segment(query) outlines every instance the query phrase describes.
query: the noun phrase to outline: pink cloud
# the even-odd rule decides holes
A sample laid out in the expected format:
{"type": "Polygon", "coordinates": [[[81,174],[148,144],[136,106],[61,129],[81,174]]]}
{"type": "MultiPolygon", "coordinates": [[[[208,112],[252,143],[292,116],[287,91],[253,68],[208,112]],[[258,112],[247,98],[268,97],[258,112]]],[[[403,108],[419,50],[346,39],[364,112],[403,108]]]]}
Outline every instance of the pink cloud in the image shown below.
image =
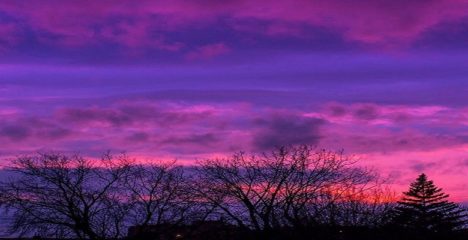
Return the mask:
{"type": "Polygon", "coordinates": [[[465,124],[468,120],[468,110],[465,108],[452,108],[441,106],[417,106],[395,105],[381,105],[369,103],[343,104],[339,103],[327,103],[320,112],[309,113],[310,116],[319,116],[327,118],[330,122],[345,124],[345,123],[356,124],[358,120],[362,123],[377,125],[385,125],[389,126],[396,125],[402,125],[414,123],[447,126],[459,126],[465,124]]]}
{"type": "MultiPolygon", "coordinates": [[[[4,111],[0,114],[8,118],[0,122],[0,142],[9,146],[18,142],[36,143],[29,146],[40,146],[45,138],[53,140],[46,145],[57,146],[55,140],[62,139],[62,143],[78,140],[103,142],[112,146],[132,151],[133,147],[151,150],[156,145],[178,147],[178,151],[186,152],[195,151],[213,151],[209,143],[215,143],[222,151],[235,150],[256,150],[267,149],[276,145],[306,143],[336,149],[343,148],[352,153],[381,153],[406,152],[448,148],[463,145],[468,141],[468,132],[466,132],[466,109],[461,109],[432,106],[402,106],[367,104],[330,104],[318,111],[310,111],[263,109],[254,109],[243,104],[199,105],[188,105],[166,102],[152,102],[143,101],[130,103],[122,102],[104,106],[65,108],[56,109],[54,114],[43,119],[38,117],[32,118],[27,116],[19,109],[4,111]],[[58,132],[53,129],[62,130],[58,132]]],[[[19,144],[12,149],[22,148],[25,144],[19,144]]]]}
{"type": "Polygon", "coordinates": [[[382,105],[363,103],[351,104],[329,103],[320,111],[304,113],[305,116],[317,118],[326,119],[327,125],[323,127],[321,145],[334,148],[343,148],[349,151],[359,153],[381,152],[386,153],[431,150],[463,145],[468,141],[466,127],[466,108],[451,108],[439,106],[413,106],[391,105],[382,105]]]}
{"type": "MultiPolygon", "coordinates": [[[[468,2],[462,0],[416,1],[389,0],[346,2],[335,0],[322,0],[308,1],[302,0],[262,1],[171,1],[167,2],[151,1],[139,1],[137,5],[132,1],[65,1],[48,0],[44,1],[1,1],[0,9],[8,14],[25,22],[38,33],[43,41],[53,41],[69,46],[79,46],[98,43],[107,40],[120,43],[126,46],[151,46],[172,51],[180,48],[181,43],[164,41],[164,32],[178,30],[195,26],[201,27],[216,23],[221,18],[230,18],[234,30],[238,25],[238,21],[253,20],[266,21],[267,29],[256,29],[270,36],[301,36],[301,25],[315,26],[329,29],[338,33],[348,40],[369,44],[375,44],[388,46],[399,44],[410,43],[426,32],[440,24],[451,22],[464,21],[468,15],[468,2]],[[124,20],[113,27],[116,18],[124,20]],[[56,37],[48,38],[49,34],[56,37]]],[[[223,51],[221,47],[210,46],[210,50],[202,50],[208,55],[223,51]]]]}
{"type": "Polygon", "coordinates": [[[431,28],[443,22],[460,21],[467,17],[468,3],[462,0],[422,1],[400,1],[390,0],[347,2],[335,0],[320,0],[316,1],[276,1],[269,4],[262,4],[262,8],[258,7],[258,2],[253,3],[242,11],[235,12],[238,18],[251,17],[260,19],[281,21],[285,23],[302,23],[319,26],[328,27],[342,33],[347,39],[364,43],[391,44],[412,41],[431,28]]]}
{"type": "Polygon", "coordinates": [[[325,136],[320,143],[325,146],[330,146],[336,149],[343,148],[349,151],[359,153],[380,152],[384,153],[399,152],[404,152],[418,150],[417,151],[444,148],[463,144],[464,141],[450,134],[436,134],[432,135],[410,129],[394,130],[378,127],[373,127],[369,125],[365,126],[338,126],[334,125],[325,129],[323,134],[325,136]]]}
{"type": "Polygon", "coordinates": [[[171,102],[119,101],[103,106],[67,108],[57,108],[52,115],[29,117],[20,109],[4,110],[0,115],[9,117],[0,120],[0,145],[9,150],[4,155],[45,150],[79,151],[85,154],[98,154],[105,150],[124,151],[141,159],[180,159],[183,164],[192,164],[207,157],[231,155],[235,151],[244,150],[248,152],[267,150],[277,145],[306,143],[334,150],[344,149],[347,154],[355,155],[365,166],[372,166],[385,175],[394,176],[394,188],[402,192],[418,173],[423,171],[436,180],[450,192],[454,199],[463,199],[460,187],[454,183],[467,184],[463,179],[468,166],[466,159],[468,136],[466,129],[466,109],[434,106],[385,105],[362,103],[350,104],[334,103],[326,104],[323,108],[309,111],[302,110],[261,108],[243,104],[187,104],[171,102]]]}
{"type": "Polygon", "coordinates": [[[143,21],[127,22],[123,21],[113,25],[105,26],[101,29],[99,33],[99,37],[106,41],[114,42],[133,49],[144,48],[152,48],[164,50],[169,51],[179,51],[185,44],[178,42],[174,42],[170,43],[165,40],[163,35],[159,35],[155,37],[151,35],[152,29],[147,21],[143,21]]]}
{"type": "Polygon", "coordinates": [[[304,34],[302,33],[304,32],[301,27],[297,26],[294,26],[290,24],[285,24],[279,23],[281,24],[271,24],[267,27],[266,32],[267,35],[274,36],[290,36],[299,37],[304,34]]]}
{"type": "Polygon", "coordinates": [[[90,45],[94,45],[107,42],[114,42],[130,48],[155,48],[172,51],[175,51],[181,48],[181,43],[176,42],[170,43],[164,41],[164,37],[160,34],[152,35],[151,33],[153,29],[162,30],[164,23],[158,24],[150,19],[151,11],[146,8],[146,2],[140,5],[134,4],[130,1],[60,1],[50,0],[45,2],[39,1],[31,1],[26,4],[17,2],[9,1],[0,3],[0,9],[25,22],[38,34],[38,39],[44,43],[49,44],[59,44],[66,47],[80,47],[90,45]],[[115,18],[121,18],[120,22],[115,22],[115,18]],[[53,38],[49,38],[52,34],[53,38]]]}
{"type": "Polygon", "coordinates": [[[186,59],[191,60],[204,60],[213,58],[227,53],[230,52],[230,48],[225,45],[224,43],[213,43],[215,44],[210,44],[199,47],[196,49],[186,54],[186,59]]]}
{"type": "Polygon", "coordinates": [[[0,21],[0,53],[6,50],[10,47],[17,44],[17,43],[20,39],[19,34],[19,30],[17,26],[11,23],[1,23],[0,21]]]}
{"type": "Polygon", "coordinates": [[[389,176],[392,181],[392,188],[399,193],[408,189],[408,185],[422,172],[426,173],[432,179],[448,193],[454,201],[464,201],[468,200],[468,196],[466,193],[466,186],[468,186],[468,182],[466,179],[466,173],[468,170],[468,164],[463,164],[463,160],[466,159],[466,154],[468,150],[468,144],[420,151],[416,150],[403,152],[379,153],[370,153],[357,155],[356,157],[360,158],[363,165],[372,166],[385,176],[389,176]]]}
{"type": "MultiPolygon", "coordinates": [[[[0,120],[0,144],[3,148],[1,150],[13,155],[28,152],[33,152],[45,148],[55,149],[63,141],[68,141],[74,134],[73,130],[69,129],[67,126],[53,120],[47,120],[36,117],[28,117],[21,115],[14,114],[0,120]]],[[[0,157],[4,158],[4,153],[0,152],[0,157]]]]}
{"type": "Polygon", "coordinates": [[[171,105],[167,106],[144,102],[128,104],[124,103],[109,107],[72,108],[65,108],[57,110],[56,115],[57,118],[72,123],[88,126],[115,127],[130,126],[136,125],[141,126],[154,125],[160,127],[169,127],[190,124],[195,121],[198,121],[211,115],[213,113],[208,109],[201,110],[193,109],[187,109],[181,106],[177,106],[171,105]]]}

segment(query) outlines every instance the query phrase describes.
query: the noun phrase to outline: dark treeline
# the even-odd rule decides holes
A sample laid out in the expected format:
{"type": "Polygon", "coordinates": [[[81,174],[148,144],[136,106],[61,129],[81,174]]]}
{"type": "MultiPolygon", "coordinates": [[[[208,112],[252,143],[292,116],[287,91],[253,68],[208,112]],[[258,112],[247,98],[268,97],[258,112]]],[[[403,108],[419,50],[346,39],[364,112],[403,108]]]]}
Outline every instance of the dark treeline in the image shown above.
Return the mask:
{"type": "Polygon", "coordinates": [[[339,152],[316,150],[307,146],[279,148],[265,154],[249,155],[238,153],[229,158],[204,160],[195,166],[183,167],[174,163],[153,163],[138,164],[126,155],[113,156],[107,153],[98,161],[84,158],[78,155],[47,153],[15,158],[7,170],[14,173],[10,179],[0,183],[0,207],[8,214],[11,234],[57,238],[94,239],[114,239],[126,237],[136,239],[405,239],[466,239],[466,211],[458,205],[447,200],[448,196],[422,173],[400,200],[396,195],[384,186],[376,173],[358,166],[355,161],[339,152]]]}

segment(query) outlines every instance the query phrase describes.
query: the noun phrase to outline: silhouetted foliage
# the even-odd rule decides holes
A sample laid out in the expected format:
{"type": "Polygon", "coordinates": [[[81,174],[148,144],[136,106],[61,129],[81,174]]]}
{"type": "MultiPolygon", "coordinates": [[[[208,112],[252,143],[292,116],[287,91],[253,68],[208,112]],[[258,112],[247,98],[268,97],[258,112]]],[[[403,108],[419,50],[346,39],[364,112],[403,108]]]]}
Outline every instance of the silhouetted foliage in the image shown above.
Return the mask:
{"type": "Polygon", "coordinates": [[[8,169],[16,174],[17,178],[1,185],[0,192],[0,204],[12,213],[13,218],[11,228],[12,232],[18,232],[22,235],[27,234],[36,234],[44,236],[63,237],[74,237],[82,239],[103,239],[121,236],[124,229],[124,218],[129,208],[121,204],[118,188],[120,180],[128,173],[130,162],[126,156],[122,156],[115,158],[108,154],[104,155],[100,160],[92,161],[76,155],[67,156],[62,154],[46,153],[31,157],[27,156],[19,158],[13,161],[13,166],[8,169]]]}
{"type": "Polygon", "coordinates": [[[286,228],[291,229],[299,235],[304,234],[312,228],[324,226],[357,226],[378,225],[382,222],[380,217],[391,208],[383,200],[384,193],[373,195],[378,186],[376,178],[370,171],[355,166],[355,161],[339,152],[333,152],[322,150],[315,151],[306,145],[295,147],[283,147],[268,153],[250,156],[240,153],[228,159],[217,159],[204,161],[199,169],[198,190],[199,198],[215,206],[220,210],[223,217],[230,220],[243,228],[252,229],[266,237],[278,236],[277,229],[286,228]]]}
{"type": "Polygon", "coordinates": [[[425,174],[421,174],[410,186],[409,191],[404,192],[404,196],[395,209],[394,224],[407,231],[412,232],[424,237],[449,234],[461,229],[466,223],[466,212],[458,205],[448,200],[449,195],[444,193],[442,189],[435,186],[433,182],[429,180],[425,174]]]}
{"type": "MultiPolygon", "coordinates": [[[[211,211],[201,202],[193,198],[191,186],[188,179],[184,174],[184,169],[172,163],[162,163],[137,164],[132,165],[129,172],[123,180],[122,178],[124,188],[122,192],[122,197],[132,209],[129,210],[128,219],[129,223],[138,227],[138,229],[147,229],[150,225],[153,230],[153,236],[159,234],[163,234],[171,228],[177,229],[179,226],[191,221],[199,221],[204,220],[211,211]]],[[[138,230],[132,234],[139,239],[146,239],[147,236],[138,236],[138,230]]]]}
{"type": "Polygon", "coordinates": [[[448,196],[423,174],[413,183],[401,201],[395,203],[395,195],[384,187],[376,173],[356,165],[356,161],[342,153],[316,149],[306,146],[280,147],[266,153],[249,155],[238,153],[229,158],[204,160],[198,166],[188,167],[177,166],[174,162],[153,162],[138,164],[124,155],[113,156],[106,154],[100,159],[94,160],[72,155],[50,153],[19,157],[13,161],[8,170],[15,173],[8,181],[0,183],[0,207],[11,215],[11,232],[26,236],[86,239],[117,239],[127,235],[133,239],[335,239],[403,239],[423,237],[427,239],[463,239],[466,212],[454,203],[447,200],[448,196]]]}

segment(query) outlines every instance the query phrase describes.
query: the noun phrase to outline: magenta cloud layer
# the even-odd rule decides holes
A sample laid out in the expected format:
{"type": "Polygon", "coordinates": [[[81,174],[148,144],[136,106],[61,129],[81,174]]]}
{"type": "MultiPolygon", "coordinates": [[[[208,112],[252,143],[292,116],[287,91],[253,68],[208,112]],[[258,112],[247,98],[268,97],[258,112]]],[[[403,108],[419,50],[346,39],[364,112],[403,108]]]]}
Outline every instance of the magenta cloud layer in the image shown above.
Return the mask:
{"type": "Polygon", "coordinates": [[[67,58],[79,58],[83,61],[94,60],[101,63],[117,55],[140,59],[144,56],[145,61],[159,61],[172,57],[191,61],[212,58],[220,55],[235,54],[237,50],[252,48],[274,48],[283,43],[289,43],[303,50],[314,46],[319,49],[344,49],[358,47],[392,51],[391,49],[412,47],[416,43],[421,46],[428,47],[450,41],[450,46],[457,45],[461,46],[466,40],[466,27],[468,12],[468,3],[463,0],[410,1],[396,0],[358,1],[319,0],[311,1],[245,1],[241,0],[225,1],[138,1],[138,5],[133,1],[63,1],[55,0],[37,1],[23,1],[5,0],[0,3],[0,53],[5,56],[3,61],[16,57],[33,61],[47,54],[54,57],[55,61],[67,58]],[[448,39],[440,38],[440,33],[449,33],[455,37],[448,39]],[[34,52],[33,56],[21,54],[26,50],[34,52]]]}
{"type": "Polygon", "coordinates": [[[207,157],[224,156],[240,150],[259,152],[284,144],[306,144],[333,149],[341,149],[391,177],[397,186],[406,186],[419,172],[426,172],[457,199],[467,201],[468,141],[468,44],[468,1],[460,0],[386,0],[352,1],[325,0],[305,1],[137,1],[86,1],[34,0],[28,1],[0,0],[0,157],[4,158],[26,153],[51,150],[82,153],[94,157],[106,150],[125,151],[141,160],[177,158],[186,165],[207,157]]]}

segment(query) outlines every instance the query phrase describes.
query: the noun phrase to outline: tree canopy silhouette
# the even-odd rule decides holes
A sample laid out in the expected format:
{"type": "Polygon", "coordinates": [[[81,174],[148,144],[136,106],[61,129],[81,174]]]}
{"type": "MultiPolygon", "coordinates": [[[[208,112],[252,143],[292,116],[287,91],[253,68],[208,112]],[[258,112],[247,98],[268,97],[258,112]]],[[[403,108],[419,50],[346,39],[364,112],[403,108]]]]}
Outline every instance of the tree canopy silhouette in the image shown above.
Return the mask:
{"type": "Polygon", "coordinates": [[[204,160],[196,166],[180,166],[173,162],[152,161],[139,164],[124,154],[114,156],[109,153],[104,154],[101,159],[90,159],[79,156],[56,153],[43,153],[15,158],[6,170],[10,172],[12,177],[0,182],[0,214],[8,214],[11,234],[22,236],[38,236],[47,238],[92,240],[121,239],[127,235],[132,239],[164,239],[168,236],[184,235],[184,239],[209,239],[210,233],[216,233],[216,239],[360,239],[435,239],[466,239],[467,232],[458,231],[467,226],[466,212],[456,204],[448,200],[448,196],[423,174],[414,182],[402,200],[396,204],[391,191],[385,188],[385,184],[375,172],[355,164],[356,160],[341,153],[305,146],[289,146],[277,148],[265,153],[248,155],[241,152],[230,157],[204,160]],[[393,220],[395,224],[389,224],[388,220],[393,220]]]}
{"type": "Polygon", "coordinates": [[[420,234],[440,234],[453,232],[461,228],[466,222],[466,213],[460,206],[448,200],[449,195],[444,193],[442,189],[436,186],[432,181],[428,180],[427,176],[423,172],[410,186],[409,191],[405,192],[402,200],[398,202],[395,211],[395,216],[394,220],[397,225],[402,228],[420,234]]]}

